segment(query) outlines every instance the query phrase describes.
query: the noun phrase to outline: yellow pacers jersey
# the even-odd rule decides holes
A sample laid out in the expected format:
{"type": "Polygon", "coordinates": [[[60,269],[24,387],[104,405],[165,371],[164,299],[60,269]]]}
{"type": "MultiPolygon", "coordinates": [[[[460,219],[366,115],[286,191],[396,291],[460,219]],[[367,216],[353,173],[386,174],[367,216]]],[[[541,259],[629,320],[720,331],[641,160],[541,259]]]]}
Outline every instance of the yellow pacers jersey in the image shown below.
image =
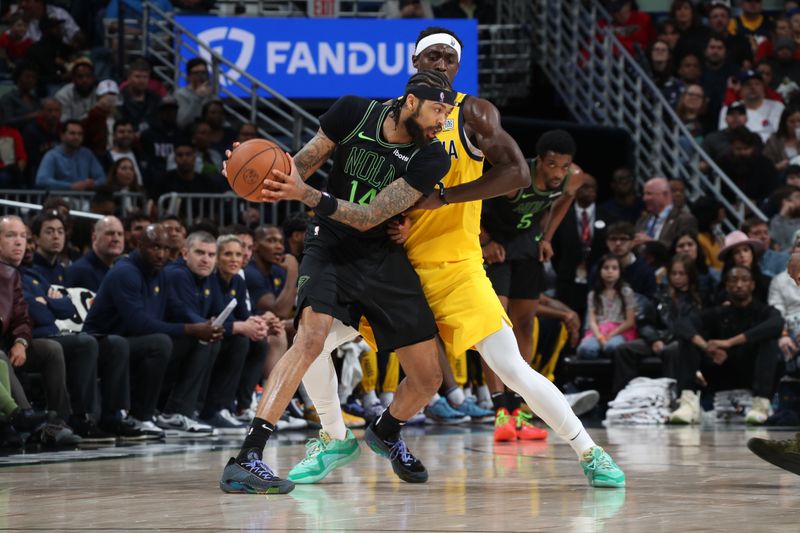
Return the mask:
{"type": "MultiPolygon", "coordinates": [[[[405,246],[409,259],[414,266],[424,263],[455,262],[470,258],[482,260],[482,254],[479,241],[481,210],[481,201],[447,205],[435,210],[418,210],[411,213],[412,224],[405,246]]],[[[463,130],[463,112],[462,105],[468,95],[458,92],[454,109],[448,116],[444,128],[436,137],[443,143],[451,158],[450,172],[442,179],[446,188],[476,180],[482,175],[484,157],[479,149],[471,145],[463,130]]]]}

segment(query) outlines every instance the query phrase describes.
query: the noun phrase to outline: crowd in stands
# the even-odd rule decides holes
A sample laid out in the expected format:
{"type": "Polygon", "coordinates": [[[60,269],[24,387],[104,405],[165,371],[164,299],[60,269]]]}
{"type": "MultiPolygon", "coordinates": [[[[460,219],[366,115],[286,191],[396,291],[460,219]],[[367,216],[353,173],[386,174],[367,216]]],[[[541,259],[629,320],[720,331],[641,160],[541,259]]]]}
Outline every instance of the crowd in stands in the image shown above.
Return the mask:
{"type": "MultiPolygon", "coordinates": [[[[71,203],[55,194],[37,216],[0,218],[0,349],[0,442],[19,446],[19,434],[33,431],[39,442],[50,445],[243,431],[250,419],[257,387],[291,343],[293,307],[308,215],[292,215],[279,228],[251,221],[224,227],[211,220],[184,220],[180,214],[158,219],[151,203],[143,210],[111,192],[144,193],[151,201],[168,192],[221,192],[229,189],[220,173],[223,153],[234,142],[258,137],[255,125],[229,123],[223,104],[212,94],[207,63],[196,57],[185,64],[186,85],[171,94],[152,76],[152,67],[144,57],[129,62],[124,79],[111,79],[108,54],[99,49],[89,15],[36,0],[23,0],[8,16],[9,28],[0,41],[15,88],[0,98],[0,187],[96,191],[92,210],[106,216],[92,225],[70,215],[71,203]],[[220,325],[211,323],[234,298],[233,313],[220,325]]],[[[609,2],[610,23],[631,52],[643,56],[655,81],[692,134],[747,195],[756,200],[771,219],[748,218],[739,230],[723,233],[723,206],[707,196],[690,201],[681,180],[639,175],[624,167],[599,178],[610,183],[611,197],[598,202],[596,181],[588,179],[553,239],[552,275],[540,306],[533,365],[552,380],[561,355],[575,352],[577,359],[608,359],[614,368],[608,387],[615,394],[640,375],[643,358],[660,357],[663,375],[675,379],[680,399],[670,421],[687,424],[700,420],[702,396],[740,387],[753,392],[748,422],[796,423],[799,413],[772,402],[777,391],[795,388],[800,328],[800,292],[787,260],[800,246],[800,70],[800,9],[791,1],[775,20],[760,13],[760,1],[742,1],[741,14],[723,0],[700,3],[674,0],[669,17],[655,23],[629,0],[609,2]]],[[[395,356],[356,342],[341,349],[341,400],[349,426],[360,426],[387,406],[402,374],[395,356]]],[[[475,353],[447,354],[451,365],[443,387],[413,422],[460,423],[492,420],[492,403],[475,353]]],[[[319,425],[312,403],[301,387],[278,427],[296,428],[319,425]]],[[[435,12],[427,2],[398,2],[398,16],[426,16],[435,12]]],[[[481,2],[445,2],[439,9],[461,9],[465,16],[478,14],[481,2]]],[[[208,2],[164,2],[169,8],[208,10],[208,2]]]]}

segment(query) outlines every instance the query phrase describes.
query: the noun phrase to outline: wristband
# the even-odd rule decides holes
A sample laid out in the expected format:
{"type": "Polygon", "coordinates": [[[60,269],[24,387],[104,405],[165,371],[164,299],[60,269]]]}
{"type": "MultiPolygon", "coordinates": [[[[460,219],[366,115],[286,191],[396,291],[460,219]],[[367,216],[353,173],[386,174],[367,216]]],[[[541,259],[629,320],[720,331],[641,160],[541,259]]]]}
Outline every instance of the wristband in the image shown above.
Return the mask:
{"type": "Polygon", "coordinates": [[[326,192],[322,192],[319,202],[313,209],[317,214],[328,217],[336,211],[338,207],[338,201],[333,196],[326,192]]]}
{"type": "Polygon", "coordinates": [[[443,205],[449,205],[445,197],[445,187],[444,185],[441,181],[437,183],[438,193],[439,198],[443,205]]]}

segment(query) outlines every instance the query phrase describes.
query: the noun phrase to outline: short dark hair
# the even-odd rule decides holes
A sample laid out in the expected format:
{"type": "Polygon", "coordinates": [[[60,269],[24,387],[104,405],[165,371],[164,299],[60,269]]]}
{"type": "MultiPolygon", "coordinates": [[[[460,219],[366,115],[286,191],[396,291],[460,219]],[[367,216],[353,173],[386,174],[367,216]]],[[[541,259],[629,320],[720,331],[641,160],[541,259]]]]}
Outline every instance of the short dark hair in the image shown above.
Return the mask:
{"type": "Polygon", "coordinates": [[[748,273],[751,278],[751,280],[755,281],[755,277],[754,272],[750,269],[744,266],[738,265],[732,265],[724,271],[723,276],[723,283],[727,283],[729,277],[732,271],[736,269],[740,269],[748,273]]]}
{"type": "Polygon", "coordinates": [[[89,203],[94,205],[107,202],[111,202],[116,203],[114,196],[113,190],[110,189],[103,186],[96,188],[95,192],[89,203]]]}
{"type": "Polygon", "coordinates": [[[196,147],[191,141],[191,140],[184,136],[179,136],[173,144],[173,150],[176,151],[180,147],[189,147],[196,152],[196,147]]]}
{"type": "Polygon", "coordinates": [[[117,128],[121,126],[130,125],[135,131],[136,129],[136,125],[130,120],[123,118],[116,120],[113,126],[113,133],[116,133],[117,128]]]}
{"type": "Polygon", "coordinates": [[[186,229],[186,225],[184,219],[175,214],[169,214],[171,215],[166,215],[162,217],[157,222],[162,223],[168,221],[177,221],[180,225],[186,229]]]}
{"type": "Polygon", "coordinates": [[[222,108],[224,113],[224,105],[222,101],[218,99],[214,99],[207,102],[202,106],[201,117],[205,117],[208,110],[211,106],[218,105],[222,108]]]}
{"type": "Polygon", "coordinates": [[[61,132],[63,133],[67,131],[69,125],[76,125],[81,127],[82,131],[84,129],[83,125],[81,121],[76,119],[69,119],[65,121],[64,121],[61,126],[61,132]]]}
{"type": "Polygon", "coordinates": [[[800,191],[800,188],[790,185],[785,185],[776,189],[772,194],[770,198],[774,205],[779,209],[784,201],[790,197],[793,194],[800,191]]]}
{"type": "Polygon", "coordinates": [[[549,151],[557,154],[565,154],[570,156],[574,156],[576,152],[576,145],[572,136],[564,130],[557,129],[545,132],[537,142],[535,150],[538,157],[544,157],[549,151]]]}
{"type": "Polygon", "coordinates": [[[707,43],[713,40],[720,42],[721,42],[725,47],[727,51],[728,46],[727,45],[726,36],[720,33],[714,32],[709,35],[709,37],[707,43]]]}
{"type": "Polygon", "coordinates": [[[635,237],[635,230],[634,225],[627,221],[619,221],[611,224],[608,227],[606,234],[609,237],[613,235],[625,235],[631,238],[635,237]]]}
{"type": "Polygon", "coordinates": [[[131,62],[127,70],[128,74],[135,71],[143,71],[152,72],[152,66],[149,61],[143,58],[139,58],[131,62]]]}
{"type": "Polygon", "coordinates": [[[752,132],[744,126],[740,126],[730,130],[729,137],[731,144],[737,141],[749,147],[757,147],[759,143],[759,139],[758,134],[752,132]]]}
{"type": "Polygon", "coordinates": [[[39,70],[35,64],[28,62],[20,62],[16,67],[13,72],[13,81],[15,84],[19,82],[19,80],[24,72],[28,71],[33,72],[38,75],[39,74],[39,70]]]}
{"type": "Polygon", "coordinates": [[[69,201],[65,198],[60,196],[50,196],[43,204],[42,211],[57,209],[60,207],[63,207],[70,211],[71,205],[69,201]]]}
{"type": "Polygon", "coordinates": [[[149,224],[152,220],[151,217],[143,212],[134,212],[125,217],[123,221],[123,227],[125,231],[130,231],[132,227],[135,222],[143,221],[147,221],[149,224]]]}
{"type": "Polygon", "coordinates": [[[415,45],[419,43],[422,39],[431,35],[442,33],[452,36],[457,41],[459,45],[463,47],[463,43],[460,39],[453,31],[443,27],[433,26],[429,26],[421,31],[416,40],[415,45]]]}
{"type": "Polygon", "coordinates": [[[46,210],[37,215],[31,222],[30,227],[33,235],[39,237],[44,223],[54,220],[57,220],[61,222],[63,227],[66,228],[66,224],[62,216],[55,210],[46,210]]]}
{"type": "MultiPolygon", "coordinates": [[[[204,233],[212,235],[215,239],[219,236],[219,232],[218,227],[213,221],[207,218],[199,218],[194,220],[190,228],[188,228],[187,233],[191,234],[194,233],[204,233]]],[[[207,240],[202,242],[208,242],[207,240]]]]}
{"type": "Polygon", "coordinates": [[[240,235],[245,234],[253,236],[253,231],[244,225],[242,224],[233,224],[220,228],[220,235],[240,235]]]}
{"type": "Polygon", "coordinates": [[[300,231],[305,232],[308,226],[309,218],[305,212],[299,212],[291,215],[286,218],[283,223],[283,229],[286,236],[289,237],[292,233],[300,231]]]}
{"type": "Polygon", "coordinates": [[[265,237],[267,232],[273,229],[277,230],[282,233],[280,229],[276,225],[272,224],[263,224],[254,229],[253,235],[255,240],[259,240],[265,237]]]}
{"type": "Polygon", "coordinates": [[[764,225],[768,226],[768,222],[761,219],[757,217],[749,217],[742,223],[741,231],[748,235],[752,229],[758,226],[764,225]]]}
{"type": "Polygon", "coordinates": [[[195,66],[201,65],[208,68],[207,62],[201,58],[196,57],[189,60],[186,64],[186,69],[187,75],[195,66]]]}

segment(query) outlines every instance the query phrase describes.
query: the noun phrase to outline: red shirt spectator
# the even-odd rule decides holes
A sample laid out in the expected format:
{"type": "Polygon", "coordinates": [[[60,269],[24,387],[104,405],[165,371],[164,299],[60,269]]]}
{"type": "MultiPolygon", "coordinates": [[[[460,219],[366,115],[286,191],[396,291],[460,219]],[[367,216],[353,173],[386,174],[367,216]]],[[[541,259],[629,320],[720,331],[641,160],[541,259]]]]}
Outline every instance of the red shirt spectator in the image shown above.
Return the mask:
{"type": "Polygon", "coordinates": [[[28,26],[21,16],[17,16],[13,21],[9,29],[0,34],[0,49],[4,50],[7,58],[11,63],[15,63],[25,58],[28,50],[34,41],[30,38],[25,36],[28,26]]]}
{"type": "MultiPolygon", "coordinates": [[[[655,38],[655,30],[650,15],[646,13],[633,8],[631,0],[612,0],[608,5],[608,10],[612,17],[612,30],[623,45],[630,53],[635,53],[636,45],[640,46],[640,51],[644,52],[655,38]]],[[[608,22],[600,20],[600,27],[607,26],[608,22]]]]}
{"type": "Polygon", "coordinates": [[[20,172],[24,171],[28,159],[21,134],[16,128],[0,125],[0,169],[4,169],[16,166],[20,172]]]}

